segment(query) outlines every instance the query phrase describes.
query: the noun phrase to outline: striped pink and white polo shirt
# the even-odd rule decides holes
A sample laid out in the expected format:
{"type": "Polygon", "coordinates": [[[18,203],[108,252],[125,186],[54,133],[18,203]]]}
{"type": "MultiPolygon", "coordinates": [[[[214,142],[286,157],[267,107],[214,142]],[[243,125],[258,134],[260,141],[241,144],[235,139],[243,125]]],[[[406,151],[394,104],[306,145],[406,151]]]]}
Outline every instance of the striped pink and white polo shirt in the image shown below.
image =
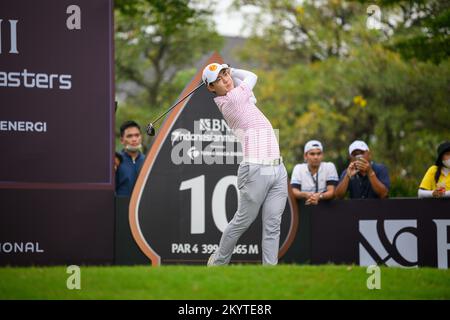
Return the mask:
{"type": "Polygon", "coordinates": [[[243,154],[245,158],[260,160],[274,160],[280,157],[279,145],[271,123],[257,107],[253,101],[254,97],[252,91],[244,81],[241,84],[230,91],[226,95],[214,97],[214,100],[227,123],[242,145],[243,154]]]}

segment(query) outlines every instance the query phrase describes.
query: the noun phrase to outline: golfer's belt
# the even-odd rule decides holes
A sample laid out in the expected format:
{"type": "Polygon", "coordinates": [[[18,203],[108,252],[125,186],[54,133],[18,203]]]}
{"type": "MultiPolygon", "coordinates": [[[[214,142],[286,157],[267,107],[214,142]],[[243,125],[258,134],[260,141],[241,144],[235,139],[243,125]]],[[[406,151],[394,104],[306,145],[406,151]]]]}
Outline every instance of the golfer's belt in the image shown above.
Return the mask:
{"type": "Polygon", "coordinates": [[[262,159],[248,158],[244,158],[243,161],[245,163],[256,164],[265,165],[269,165],[274,166],[279,165],[283,163],[283,161],[282,157],[280,157],[276,159],[267,160],[269,159],[262,159]]]}

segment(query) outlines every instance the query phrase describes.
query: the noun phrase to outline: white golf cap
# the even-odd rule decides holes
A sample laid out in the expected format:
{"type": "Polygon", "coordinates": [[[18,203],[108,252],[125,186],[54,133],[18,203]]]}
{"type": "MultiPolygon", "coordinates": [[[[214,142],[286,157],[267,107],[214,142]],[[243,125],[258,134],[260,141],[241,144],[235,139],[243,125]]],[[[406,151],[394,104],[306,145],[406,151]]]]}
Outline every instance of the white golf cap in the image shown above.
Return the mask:
{"type": "Polygon", "coordinates": [[[204,68],[202,76],[202,81],[206,83],[208,85],[216,80],[221,70],[228,68],[230,67],[226,64],[211,63],[204,68]]]}
{"type": "Polygon", "coordinates": [[[319,150],[323,151],[323,147],[320,141],[316,140],[311,140],[307,142],[304,148],[304,153],[306,153],[313,149],[321,149],[319,150]]]}
{"type": "Polygon", "coordinates": [[[349,155],[351,155],[353,151],[358,150],[365,151],[369,151],[369,148],[367,144],[363,141],[359,140],[355,140],[349,147],[349,155]]]}

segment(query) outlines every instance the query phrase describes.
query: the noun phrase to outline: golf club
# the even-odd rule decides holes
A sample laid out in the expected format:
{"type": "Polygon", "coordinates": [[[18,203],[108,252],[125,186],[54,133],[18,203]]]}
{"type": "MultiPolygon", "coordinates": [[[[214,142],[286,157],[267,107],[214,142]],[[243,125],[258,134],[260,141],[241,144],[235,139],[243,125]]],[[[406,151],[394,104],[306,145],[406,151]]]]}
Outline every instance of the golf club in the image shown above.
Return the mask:
{"type": "Polygon", "coordinates": [[[172,106],[166,111],[162,114],[156,119],[152,122],[147,125],[146,130],[147,134],[150,136],[154,136],[155,134],[155,130],[154,125],[165,115],[169,112],[176,106],[181,102],[191,95],[206,83],[203,82],[195,88],[185,96],[179,100],[172,106]]]}

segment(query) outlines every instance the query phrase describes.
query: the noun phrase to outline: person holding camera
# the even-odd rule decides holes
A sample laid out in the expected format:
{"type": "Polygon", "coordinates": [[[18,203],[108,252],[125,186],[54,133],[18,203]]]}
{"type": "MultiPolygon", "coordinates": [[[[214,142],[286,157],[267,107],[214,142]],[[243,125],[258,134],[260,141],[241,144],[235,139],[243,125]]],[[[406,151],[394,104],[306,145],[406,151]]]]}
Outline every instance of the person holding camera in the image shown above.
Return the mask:
{"type": "Polygon", "coordinates": [[[349,147],[350,163],[347,169],[342,172],[338,186],[336,187],[335,194],[336,198],[344,198],[348,190],[351,199],[372,199],[387,198],[390,185],[390,181],[387,167],[382,164],[373,162],[371,153],[368,146],[364,141],[356,140],[349,147]]]}

